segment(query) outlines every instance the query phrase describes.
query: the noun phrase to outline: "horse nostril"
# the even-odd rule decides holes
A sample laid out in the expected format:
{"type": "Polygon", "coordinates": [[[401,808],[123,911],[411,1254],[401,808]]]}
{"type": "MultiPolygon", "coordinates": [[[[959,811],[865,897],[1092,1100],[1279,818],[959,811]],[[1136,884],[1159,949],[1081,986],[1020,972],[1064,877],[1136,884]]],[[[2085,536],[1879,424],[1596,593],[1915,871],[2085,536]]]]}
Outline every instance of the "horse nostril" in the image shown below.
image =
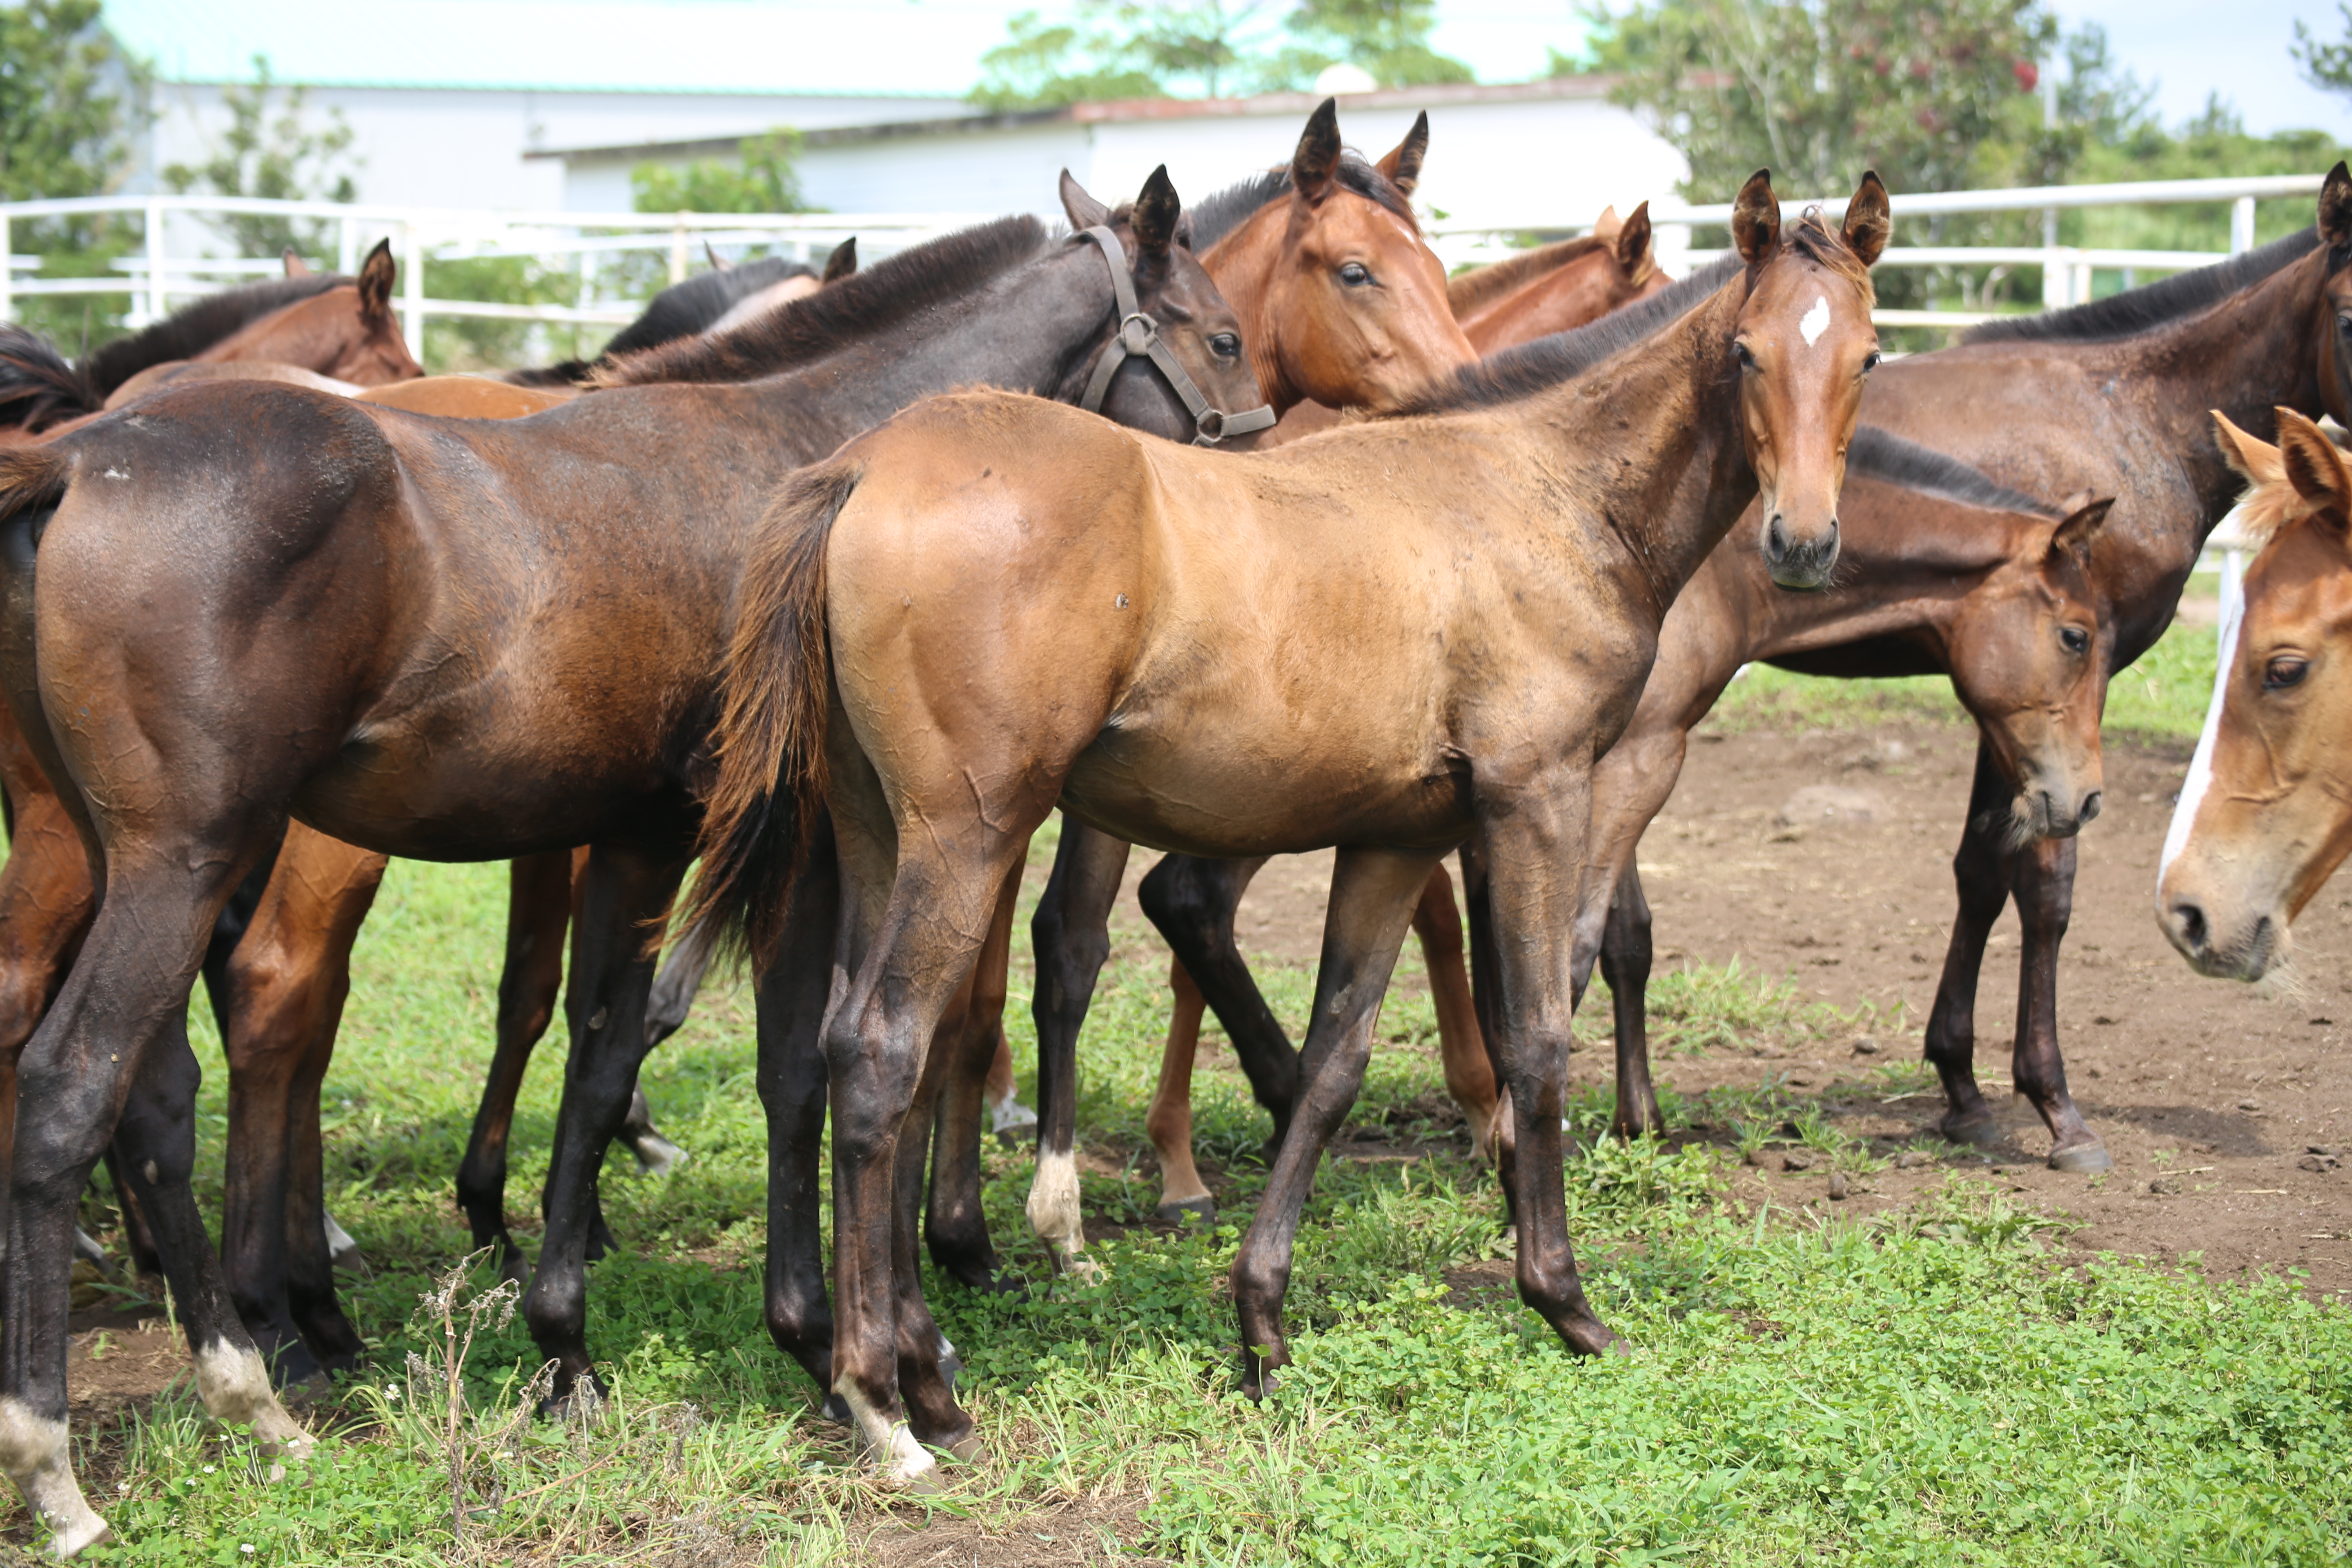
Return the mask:
{"type": "Polygon", "coordinates": [[[1790,545],[1783,516],[1777,512],[1769,519],[1765,533],[1765,541],[1768,555],[1776,558],[1786,557],[1790,545]]]}
{"type": "Polygon", "coordinates": [[[2085,796],[2079,813],[2080,820],[2086,824],[2095,819],[2103,809],[2103,792],[2095,789],[2085,796]]]}
{"type": "Polygon", "coordinates": [[[2208,943],[2208,923],[2200,907],[2192,901],[2183,900],[2175,901],[2172,911],[2177,929],[2183,942],[2192,950],[2202,951],[2208,943]]]}

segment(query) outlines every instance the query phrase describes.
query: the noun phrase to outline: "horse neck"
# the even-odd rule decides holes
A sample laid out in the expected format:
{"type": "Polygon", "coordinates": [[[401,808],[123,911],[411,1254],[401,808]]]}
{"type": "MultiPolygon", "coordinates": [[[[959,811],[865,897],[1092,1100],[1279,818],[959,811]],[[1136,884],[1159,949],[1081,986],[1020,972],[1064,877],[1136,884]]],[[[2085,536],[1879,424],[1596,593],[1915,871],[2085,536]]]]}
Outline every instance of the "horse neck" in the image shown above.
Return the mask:
{"type": "Polygon", "coordinates": [[[1879,637],[1925,631],[1942,644],[1958,610],[2005,563],[2021,554],[2033,531],[2026,519],[2005,513],[1979,513],[1981,531],[1957,537],[1937,518],[1934,505],[1853,506],[1849,490],[1837,575],[1841,582],[1823,593],[1790,593],[1770,584],[1759,558],[1742,554],[1739,564],[1743,593],[1750,610],[1748,659],[1768,658],[1879,637]],[[1880,521],[1895,524],[1885,531],[1870,525],[1880,521]]]}
{"type": "Polygon", "coordinates": [[[1279,417],[1306,398],[1286,378],[1278,351],[1282,324],[1273,314],[1270,296],[1274,274],[1285,255],[1289,199],[1286,195],[1265,205],[1198,259],[1242,325],[1244,343],[1261,392],[1279,417]]]}
{"type": "Polygon", "coordinates": [[[1115,302],[1101,253],[1092,245],[1062,245],[1011,269],[949,306],[916,310],[815,362],[746,385],[744,402],[814,458],[881,424],[908,405],[946,390],[979,384],[1047,396],[1067,396],[1081,384],[1078,377],[1108,334],[1115,302]]]}
{"type": "Polygon", "coordinates": [[[1555,332],[1585,325],[1611,312],[1630,297],[1627,282],[1612,254],[1596,248],[1492,302],[1463,327],[1465,334],[1482,355],[1555,332]]]}
{"type": "Polygon", "coordinates": [[[360,313],[356,286],[341,286],[268,312],[192,357],[199,363],[267,360],[288,363],[321,374],[332,367],[349,346],[363,338],[367,330],[360,313]]]}
{"type": "Polygon", "coordinates": [[[1588,504],[1622,541],[1657,620],[1757,494],[1758,483],[1740,437],[1738,375],[1728,369],[1730,339],[1750,284],[1743,271],[1675,324],[1542,395],[1543,418],[1588,479],[1580,488],[1588,504]]]}

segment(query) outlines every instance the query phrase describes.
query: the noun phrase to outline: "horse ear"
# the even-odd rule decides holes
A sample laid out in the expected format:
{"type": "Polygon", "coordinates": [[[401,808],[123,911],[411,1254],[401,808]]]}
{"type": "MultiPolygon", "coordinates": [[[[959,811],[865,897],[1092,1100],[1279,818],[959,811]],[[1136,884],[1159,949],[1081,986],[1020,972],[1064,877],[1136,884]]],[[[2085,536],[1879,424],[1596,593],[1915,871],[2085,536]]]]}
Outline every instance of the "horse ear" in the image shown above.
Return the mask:
{"type": "Polygon", "coordinates": [[[1379,161],[1376,167],[1402,195],[1410,197],[1415,190],[1424,160],[1429,136],[1428,118],[1425,110],[1418,114],[1413,125],[1398,146],[1379,161]]]}
{"type": "Polygon", "coordinates": [[[856,237],[852,236],[841,242],[829,255],[823,268],[821,283],[828,285],[855,274],[858,268],[856,237]]]}
{"type": "Polygon", "coordinates": [[[1060,174],[1059,194],[1066,215],[1074,230],[1108,226],[1111,216],[1111,209],[1088,195],[1066,167],[1060,174]]]}
{"type": "Polygon", "coordinates": [[[1592,226],[1592,233],[1595,237],[1612,243],[1622,230],[1623,220],[1620,218],[1612,204],[1604,207],[1592,226]]]}
{"type": "Polygon", "coordinates": [[[2326,178],[2317,204],[2317,226],[2322,238],[2331,249],[2342,248],[2352,242],[2352,170],[2340,159],[2326,178]]]}
{"type": "Polygon", "coordinates": [[[380,240],[365,258],[358,279],[358,287],[362,319],[373,321],[387,318],[396,274],[389,241],[387,237],[380,240]]]}
{"type": "Polygon", "coordinates": [[[1865,173],[1846,211],[1843,230],[1843,241],[1865,268],[1873,266],[1882,254],[1891,234],[1891,206],[1886,190],[1874,170],[1865,173]]]}
{"type": "Polygon", "coordinates": [[[2347,475],[2343,455],[2314,422],[2291,410],[2281,409],[2279,455],[2287,480],[2305,500],[2332,515],[2340,527],[2352,518],[2352,475],[2347,475]]]}
{"type": "Polygon", "coordinates": [[[2210,414],[2215,426],[2215,439],[2228,467],[2256,487],[2281,482],[2284,478],[2279,449],[2247,434],[2217,409],[2210,414]]]}
{"type": "Polygon", "coordinates": [[[1646,200],[1637,206],[1620,229],[1613,245],[1614,253],[1622,268],[1630,276],[1638,277],[1644,270],[1652,240],[1652,227],[1646,200]]]}
{"type": "Polygon", "coordinates": [[[1163,164],[1155,168],[1146,181],[1130,212],[1130,226],[1139,255],[1164,258],[1173,245],[1182,215],[1182,205],[1163,164]]]}
{"type": "Polygon", "coordinates": [[[1745,183],[1735,201],[1731,225],[1737,251],[1750,268],[1761,266],[1773,253],[1778,245],[1780,226],[1780,205],[1769,184],[1769,170],[1759,170],[1745,183]]]}
{"type": "Polygon", "coordinates": [[[723,271],[730,269],[731,264],[719,256],[711,241],[706,237],[705,245],[706,258],[712,271],[723,271]]]}
{"type": "Polygon", "coordinates": [[[2054,530],[2050,545],[2050,553],[2055,555],[2063,552],[2071,554],[2079,562],[2087,562],[2088,552],[2116,499],[2109,496],[2092,500],[2074,509],[2054,530]]]}
{"type": "Polygon", "coordinates": [[[285,278],[305,278],[312,275],[311,269],[306,261],[289,246],[283,250],[281,258],[285,278]]]}
{"type": "Polygon", "coordinates": [[[1337,122],[1336,99],[1327,98],[1309,118],[1295,152],[1291,168],[1294,190],[1311,205],[1319,204],[1330,191],[1341,154],[1341,142],[1337,122]]]}

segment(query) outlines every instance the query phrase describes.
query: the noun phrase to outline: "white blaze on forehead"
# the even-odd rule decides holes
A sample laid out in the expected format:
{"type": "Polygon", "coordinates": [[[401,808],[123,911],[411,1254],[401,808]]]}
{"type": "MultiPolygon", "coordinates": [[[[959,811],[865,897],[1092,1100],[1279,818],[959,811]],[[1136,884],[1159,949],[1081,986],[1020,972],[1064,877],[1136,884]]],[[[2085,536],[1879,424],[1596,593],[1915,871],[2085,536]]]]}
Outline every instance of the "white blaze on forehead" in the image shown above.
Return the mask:
{"type": "Polygon", "coordinates": [[[1808,348],[1814,346],[1831,325],[1831,311],[1825,295],[1817,295],[1817,300],[1800,322],[1801,332],[1808,348]]]}
{"type": "Polygon", "coordinates": [[[2202,797],[2211,784],[2213,754],[2244,613],[2242,593],[2224,590],[2221,642],[2214,690],[2210,700],[2208,712],[2161,850],[2159,868],[2159,895],[2168,869],[2187,846],[2202,797]]]}

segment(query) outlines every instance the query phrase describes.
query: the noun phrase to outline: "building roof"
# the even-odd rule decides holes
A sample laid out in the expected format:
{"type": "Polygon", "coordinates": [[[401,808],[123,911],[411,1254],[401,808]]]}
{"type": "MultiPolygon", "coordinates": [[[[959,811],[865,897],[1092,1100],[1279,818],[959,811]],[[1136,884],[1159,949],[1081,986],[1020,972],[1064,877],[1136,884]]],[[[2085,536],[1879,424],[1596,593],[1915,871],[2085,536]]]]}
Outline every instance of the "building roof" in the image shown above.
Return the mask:
{"type": "MultiPolygon", "coordinates": [[[[802,132],[807,146],[842,145],[923,136],[981,134],[1041,125],[1265,116],[1302,116],[1313,110],[1325,96],[1310,92],[1282,92],[1219,100],[1152,99],[1082,103],[1057,109],[818,128],[802,132]]],[[[1397,108],[1414,109],[1481,103],[1604,99],[1617,83],[1613,77],[1580,76],[1515,84],[1447,83],[1338,95],[1341,111],[1397,108]]],[[[745,137],[727,136],[680,141],[533,150],[525,157],[584,163],[728,156],[737,152],[745,137]]]]}
{"type": "Polygon", "coordinates": [[[979,56],[1003,39],[1003,6],[982,0],[106,0],[103,20],[119,39],[170,82],[244,82],[253,79],[255,55],[267,55],[275,79],[319,86],[825,96],[960,97],[974,84],[979,56]]]}

